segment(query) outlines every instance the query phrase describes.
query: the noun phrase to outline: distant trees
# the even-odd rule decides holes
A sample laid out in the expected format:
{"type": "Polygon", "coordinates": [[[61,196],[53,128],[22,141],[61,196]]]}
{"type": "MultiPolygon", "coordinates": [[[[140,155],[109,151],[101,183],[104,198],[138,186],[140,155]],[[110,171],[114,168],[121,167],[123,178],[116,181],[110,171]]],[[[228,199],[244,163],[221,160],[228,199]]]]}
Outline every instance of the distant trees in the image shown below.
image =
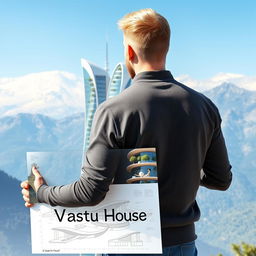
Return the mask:
{"type": "MultiPolygon", "coordinates": [[[[241,244],[232,244],[232,250],[234,254],[234,256],[256,256],[256,246],[242,242],[241,244]]],[[[223,254],[219,254],[216,256],[224,256],[223,254]]]]}
{"type": "Polygon", "coordinates": [[[232,249],[235,254],[235,256],[256,256],[256,246],[242,242],[241,245],[236,244],[232,244],[232,249]]]}

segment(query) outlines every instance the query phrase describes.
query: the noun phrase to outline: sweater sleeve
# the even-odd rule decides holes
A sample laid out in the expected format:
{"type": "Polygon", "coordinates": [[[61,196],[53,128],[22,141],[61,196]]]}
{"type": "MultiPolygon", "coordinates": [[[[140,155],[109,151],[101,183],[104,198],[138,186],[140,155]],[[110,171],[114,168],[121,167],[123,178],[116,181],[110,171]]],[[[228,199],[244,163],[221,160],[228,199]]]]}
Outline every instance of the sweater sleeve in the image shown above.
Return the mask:
{"type": "Polygon", "coordinates": [[[201,178],[200,185],[204,186],[210,189],[219,190],[227,190],[231,184],[232,178],[232,174],[231,169],[232,167],[229,162],[227,150],[221,127],[222,120],[220,116],[219,111],[215,105],[216,114],[215,127],[211,142],[206,154],[205,160],[203,165],[203,169],[201,171],[201,178]]]}
{"type": "Polygon", "coordinates": [[[55,205],[70,207],[91,206],[97,204],[103,200],[107,192],[115,174],[118,164],[118,155],[111,150],[111,148],[118,148],[118,143],[116,139],[116,126],[110,109],[105,107],[103,103],[97,107],[95,112],[91,129],[90,142],[88,149],[84,156],[84,161],[80,178],[71,184],[59,186],[52,186],[42,185],[37,192],[37,196],[38,202],[50,204],[52,206],[57,206],[55,205]]]}

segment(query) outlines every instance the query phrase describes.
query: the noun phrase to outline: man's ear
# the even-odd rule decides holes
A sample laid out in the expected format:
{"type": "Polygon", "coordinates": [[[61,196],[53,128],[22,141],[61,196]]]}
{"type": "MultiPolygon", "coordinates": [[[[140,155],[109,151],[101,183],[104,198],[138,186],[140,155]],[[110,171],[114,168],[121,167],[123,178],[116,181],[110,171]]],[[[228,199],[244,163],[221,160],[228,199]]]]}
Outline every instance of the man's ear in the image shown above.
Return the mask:
{"type": "Polygon", "coordinates": [[[128,55],[129,61],[132,61],[133,60],[135,56],[135,52],[130,44],[129,46],[128,44],[128,55]]]}

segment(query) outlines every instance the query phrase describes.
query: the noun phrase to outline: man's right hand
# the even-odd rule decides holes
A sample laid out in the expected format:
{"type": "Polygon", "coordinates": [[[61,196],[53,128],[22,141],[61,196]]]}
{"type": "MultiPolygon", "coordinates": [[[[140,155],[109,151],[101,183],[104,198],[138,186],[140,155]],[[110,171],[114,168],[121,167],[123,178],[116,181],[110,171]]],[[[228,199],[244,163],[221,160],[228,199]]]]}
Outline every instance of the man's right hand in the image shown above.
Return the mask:
{"type": "Polygon", "coordinates": [[[25,202],[25,206],[29,208],[35,205],[31,203],[30,204],[29,195],[29,185],[28,180],[21,182],[22,191],[20,192],[23,194],[23,198],[25,202]]]}
{"type": "MultiPolygon", "coordinates": [[[[30,204],[29,193],[29,184],[27,179],[26,181],[24,181],[20,184],[22,188],[22,189],[21,193],[23,194],[23,198],[25,202],[25,206],[27,207],[31,207],[35,205],[31,203],[30,204]]],[[[37,192],[40,186],[46,183],[43,177],[37,169],[33,166],[32,169],[32,171],[35,176],[34,186],[35,188],[35,192],[37,192]]]]}

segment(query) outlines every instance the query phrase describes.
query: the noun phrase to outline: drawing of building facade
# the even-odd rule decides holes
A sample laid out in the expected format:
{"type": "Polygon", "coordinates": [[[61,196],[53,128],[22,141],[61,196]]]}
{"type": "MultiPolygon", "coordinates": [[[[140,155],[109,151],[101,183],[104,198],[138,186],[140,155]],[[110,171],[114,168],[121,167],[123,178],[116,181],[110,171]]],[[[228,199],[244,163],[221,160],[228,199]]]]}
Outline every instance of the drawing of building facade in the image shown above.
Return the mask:
{"type": "Polygon", "coordinates": [[[131,164],[127,166],[127,170],[131,175],[131,176],[127,181],[127,183],[146,183],[150,182],[151,183],[155,183],[158,181],[157,172],[156,153],[156,149],[154,148],[137,148],[128,152],[127,157],[129,161],[131,164]]]}
{"type": "Polygon", "coordinates": [[[140,237],[140,232],[132,232],[132,233],[124,235],[120,237],[113,239],[109,240],[108,244],[110,248],[111,247],[136,247],[143,246],[143,242],[140,237]]]}

